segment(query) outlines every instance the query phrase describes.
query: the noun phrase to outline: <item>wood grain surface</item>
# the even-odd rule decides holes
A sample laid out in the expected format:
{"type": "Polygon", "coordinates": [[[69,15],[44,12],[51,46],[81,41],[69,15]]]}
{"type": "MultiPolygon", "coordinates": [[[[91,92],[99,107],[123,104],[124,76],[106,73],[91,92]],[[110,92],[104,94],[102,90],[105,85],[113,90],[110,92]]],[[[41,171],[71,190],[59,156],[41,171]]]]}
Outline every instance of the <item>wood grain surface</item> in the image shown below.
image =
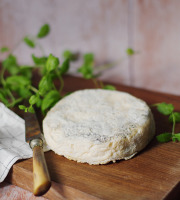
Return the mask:
{"type": "MultiPolygon", "coordinates": [[[[45,153],[45,155],[51,178],[53,181],[52,186],[48,193],[44,197],[51,199],[110,199],[114,200],[149,199],[157,200],[164,199],[177,199],[180,195],[180,158],[179,154],[180,150],[180,143],[171,142],[163,144],[158,143],[155,138],[154,138],[150,144],[133,158],[127,161],[118,161],[116,164],[110,163],[106,165],[93,166],[86,164],[81,164],[74,161],[71,161],[50,151],[45,153]]],[[[12,168],[6,180],[11,183],[27,190],[32,191],[33,186],[32,163],[32,159],[27,159],[29,160],[18,161],[12,168]]],[[[177,111],[180,111],[180,97],[171,95],[153,92],[121,85],[117,85],[117,89],[119,90],[128,92],[146,101],[149,105],[160,102],[169,102],[173,103],[177,111]]],[[[65,79],[65,91],[67,92],[74,91],[78,89],[90,88],[94,87],[91,81],[86,81],[82,79],[68,76],[65,79]]],[[[152,108],[156,125],[156,134],[159,134],[165,131],[171,130],[171,126],[168,122],[167,118],[158,113],[155,108],[152,108]]],[[[180,126],[176,126],[178,132],[180,130],[180,126]]]]}

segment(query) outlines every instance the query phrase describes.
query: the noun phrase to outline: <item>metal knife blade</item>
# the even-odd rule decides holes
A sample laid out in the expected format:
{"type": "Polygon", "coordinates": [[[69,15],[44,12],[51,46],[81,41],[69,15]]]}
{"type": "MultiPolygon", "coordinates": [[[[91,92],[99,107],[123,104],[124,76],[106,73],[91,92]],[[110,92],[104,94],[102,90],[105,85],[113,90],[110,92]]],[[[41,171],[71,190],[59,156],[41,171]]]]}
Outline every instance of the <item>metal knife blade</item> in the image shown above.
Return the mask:
{"type": "Polygon", "coordinates": [[[39,125],[38,118],[37,120],[36,114],[27,112],[24,113],[25,126],[26,134],[25,136],[26,142],[30,142],[32,140],[37,138],[41,138],[41,129],[39,125]]]}

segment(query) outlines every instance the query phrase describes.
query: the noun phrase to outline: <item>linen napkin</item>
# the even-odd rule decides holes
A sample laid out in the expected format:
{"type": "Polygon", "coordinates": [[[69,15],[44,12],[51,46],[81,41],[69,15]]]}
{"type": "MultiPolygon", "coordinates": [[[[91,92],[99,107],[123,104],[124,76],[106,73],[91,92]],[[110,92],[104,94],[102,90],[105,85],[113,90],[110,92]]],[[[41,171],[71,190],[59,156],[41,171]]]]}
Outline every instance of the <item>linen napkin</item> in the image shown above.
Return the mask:
{"type": "MultiPolygon", "coordinates": [[[[25,121],[12,111],[7,108],[4,104],[0,102],[0,182],[4,181],[10,169],[15,162],[20,159],[24,159],[31,158],[33,154],[32,149],[30,148],[28,143],[26,143],[25,138],[25,121]]],[[[44,143],[43,147],[44,151],[48,151],[49,149],[44,139],[43,137],[44,143]]]]}

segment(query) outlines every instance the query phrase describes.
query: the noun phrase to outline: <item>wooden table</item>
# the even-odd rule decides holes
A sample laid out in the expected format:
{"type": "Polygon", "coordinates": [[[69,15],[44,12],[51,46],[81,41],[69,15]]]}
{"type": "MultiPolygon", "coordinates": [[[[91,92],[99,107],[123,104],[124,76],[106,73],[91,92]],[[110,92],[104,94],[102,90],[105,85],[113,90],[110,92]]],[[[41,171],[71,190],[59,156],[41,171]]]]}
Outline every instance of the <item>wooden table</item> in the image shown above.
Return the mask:
{"type": "MultiPolygon", "coordinates": [[[[47,163],[52,181],[52,188],[43,196],[51,200],[62,199],[100,199],[125,200],[150,199],[155,200],[166,199],[178,199],[180,196],[180,143],[171,142],[163,144],[158,143],[155,138],[154,138],[150,144],[133,158],[127,161],[119,161],[115,164],[111,163],[105,165],[93,166],[86,164],[81,164],[74,161],[71,161],[50,151],[45,153],[47,163]]],[[[12,168],[6,180],[11,183],[27,190],[32,191],[33,184],[32,167],[32,159],[28,159],[26,160],[18,161],[12,168]]],[[[166,94],[158,93],[126,86],[122,85],[116,85],[118,90],[128,92],[133,95],[146,101],[149,105],[160,102],[173,103],[177,111],[180,111],[180,97],[166,94]]],[[[68,92],[86,88],[93,88],[94,86],[92,82],[78,78],[67,76],[65,78],[65,86],[64,91],[68,92]]],[[[167,117],[162,115],[156,111],[156,108],[152,108],[156,125],[156,134],[159,134],[165,131],[171,131],[171,124],[168,123],[167,117]]],[[[179,124],[176,128],[179,133],[180,131],[180,127],[179,124]]]]}

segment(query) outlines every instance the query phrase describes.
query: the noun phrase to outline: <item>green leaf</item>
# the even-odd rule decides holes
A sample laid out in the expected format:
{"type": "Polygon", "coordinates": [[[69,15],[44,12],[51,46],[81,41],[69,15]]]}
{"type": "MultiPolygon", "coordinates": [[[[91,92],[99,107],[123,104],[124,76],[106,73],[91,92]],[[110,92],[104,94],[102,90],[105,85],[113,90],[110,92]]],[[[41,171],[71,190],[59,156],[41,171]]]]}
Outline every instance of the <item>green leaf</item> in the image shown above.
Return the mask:
{"type": "Polygon", "coordinates": [[[37,35],[38,38],[42,38],[46,36],[47,36],[50,31],[50,26],[48,24],[44,24],[40,29],[37,35]]]}
{"type": "Polygon", "coordinates": [[[63,53],[63,57],[66,59],[68,59],[72,61],[76,61],[78,59],[79,55],[79,53],[72,53],[71,51],[67,50],[66,49],[63,53]]]}
{"type": "Polygon", "coordinates": [[[6,105],[8,105],[8,101],[3,94],[3,93],[0,92],[0,101],[4,103],[6,105]]]}
{"type": "Polygon", "coordinates": [[[3,67],[8,70],[11,75],[14,75],[18,73],[19,72],[19,68],[17,64],[16,57],[11,54],[2,62],[3,67]]]}
{"type": "Polygon", "coordinates": [[[67,58],[70,59],[72,57],[73,53],[71,51],[67,50],[66,49],[63,53],[63,56],[66,60],[67,58]]]}
{"type": "Polygon", "coordinates": [[[84,65],[92,65],[90,66],[94,65],[94,54],[92,53],[86,53],[88,54],[84,54],[84,65]]]}
{"type": "Polygon", "coordinates": [[[23,105],[19,105],[19,109],[22,110],[24,110],[26,112],[35,113],[34,109],[32,105],[28,107],[27,107],[23,105]]]}
{"type": "Polygon", "coordinates": [[[46,63],[47,61],[47,57],[43,56],[44,57],[37,57],[33,54],[32,53],[32,58],[34,63],[37,65],[42,65],[46,63]]]}
{"type": "Polygon", "coordinates": [[[174,114],[175,122],[180,122],[180,112],[173,112],[173,115],[171,114],[169,117],[169,121],[172,122],[173,122],[173,117],[174,114]]]}
{"type": "Polygon", "coordinates": [[[3,67],[5,67],[7,69],[13,65],[17,65],[16,57],[14,55],[10,54],[3,62],[3,67]]]}
{"type": "Polygon", "coordinates": [[[28,112],[33,113],[35,113],[35,111],[32,105],[31,104],[28,108],[28,112]]]}
{"type": "Polygon", "coordinates": [[[42,101],[42,99],[40,97],[36,103],[36,107],[39,107],[37,108],[41,107],[42,101]]]}
{"type": "Polygon", "coordinates": [[[14,67],[12,64],[11,68],[8,69],[8,70],[11,75],[15,75],[19,73],[20,70],[19,67],[14,65],[14,67]]]}
{"type": "Polygon", "coordinates": [[[51,54],[50,54],[46,63],[46,68],[48,72],[55,70],[58,66],[59,64],[59,59],[51,54]]]}
{"type": "Polygon", "coordinates": [[[180,133],[177,133],[172,136],[173,141],[180,141],[180,133]]]}
{"type": "Polygon", "coordinates": [[[7,47],[2,47],[0,50],[0,52],[4,53],[5,52],[9,51],[9,48],[7,47]]]}
{"type": "Polygon", "coordinates": [[[48,93],[46,95],[42,101],[41,109],[43,113],[48,109],[49,109],[55,105],[60,99],[61,98],[59,92],[57,90],[53,90],[48,93]]]}
{"type": "Polygon", "coordinates": [[[26,88],[28,87],[20,86],[22,87],[18,88],[18,92],[19,96],[25,99],[29,98],[32,94],[29,89],[26,88]]]}
{"type": "Polygon", "coordinates": [[[23,105],[19,105],[19,109],[22,110],[24,110],[26,113],[28,111],[28,107],[27,107],[23,105]]]}
{"type": "Polygon", "coordinates": [[[115,86],[111,85],[106,85],[102,88],[104,89],[111,90],[116,90],[115,86]]]}
{"type": "Polygon", "coordinates": [[[69,58],[67,58],[62,64],[60,68],[60,74],[63,75],[66,73],[67,73],[67,72],[69,69],[69,58]]]}
{"type": "Polygon", "coordinates": [[[8,89],[4,88],[0,88],[0,92],[4,97],[8,96],[8,89]]]}
{"type": "Polygon", "coordinates": [[[24,37],[23,41],[24,39],[24,41],[29,47],[34,48],[35,46],[35,42],[28,37],[26,37],[28,36],[24,37]]]}
{"type": "Polygon", "coordinates": [[[52,79],[51,75],[48,74],[48,75],[43,76],[39,83],[39,87],[38,85],[39,89],[39,91],[41,95],[43,95],[47,92],[52,89],[53,85],[52,79]]]}
{"type": "Polygon", "coordinates": [[[94,62],[94,55],[91,53],[87,53],[86,55],[85,53],[83,60],[84,58],[84,62],[83,65],[78,69],[78,73],[79,71],[83,76],[85,79],[90,79],[94,78],[93,72],[94,62]]]}
{"type": "Polygon", "coordinates": [[[31,84],[31,82],[27,77],[19,75],[16,75],[12,76],[7,77],[6,81],[5,79],[6,85],[6,86],[10,88],[11,90],[16,91],[21,87],[25,87],[31,84]]]}
{"type": "Polygon", "coordinates": [[[161,113],[165,115],[170,115],[173,111],[174,110],[174,106],[172,104],[168,104],[163,102],[164,103],[157,104],[157,110],[161,113]]]}
{"type": "Polygon", "coordinates": [[[22,105],[19,105],[19,109],[23,110],[26,109],[26,106],[22,105]]]}
{"type": "Polygon", "coordinates": [[[34,69],[30,66],[20,66],[19,69],[19,74],[20,74],[30,79],[32,78],[32,69],[34,69]]]}
{"type": "Polygon", "coordinates": [[[39,99],[40,98],[38,94],[34,94],[36,95],[32,95],[29,100],[29,104],[33,105],[37,103],[39,99]]]}
{"type": "Polygon", "coordinates": [[[127,55],[131,56],[134,55],[135,51],[131,48],[128,48],[126,51],[127,55]]]}
{"type": "Polygon", "coordinates": [[[41,67],[41,72],[44,76],[47,72],[46,67],[47,57],[43,56],[44,57],[36,57],[33,53],[32,56],[33,61],[35,64],[36,65],[41,67]]]}
{"type": "Polygon", "coordinates": [[[78,72],[80,72],[83,76],[85,79],[89,79],[94,78],[93,71],[93,70],[92,66],[86,66],[85,65],[81,66],[78,70],[78,72]]]}
{"type": "Polygon", "coordinates": [[[156,135],[156,139],[159,140],[157,141],[163,143],[171,141],[172,137],[172,133],[163,133],[157,136],[156,135]]]}

